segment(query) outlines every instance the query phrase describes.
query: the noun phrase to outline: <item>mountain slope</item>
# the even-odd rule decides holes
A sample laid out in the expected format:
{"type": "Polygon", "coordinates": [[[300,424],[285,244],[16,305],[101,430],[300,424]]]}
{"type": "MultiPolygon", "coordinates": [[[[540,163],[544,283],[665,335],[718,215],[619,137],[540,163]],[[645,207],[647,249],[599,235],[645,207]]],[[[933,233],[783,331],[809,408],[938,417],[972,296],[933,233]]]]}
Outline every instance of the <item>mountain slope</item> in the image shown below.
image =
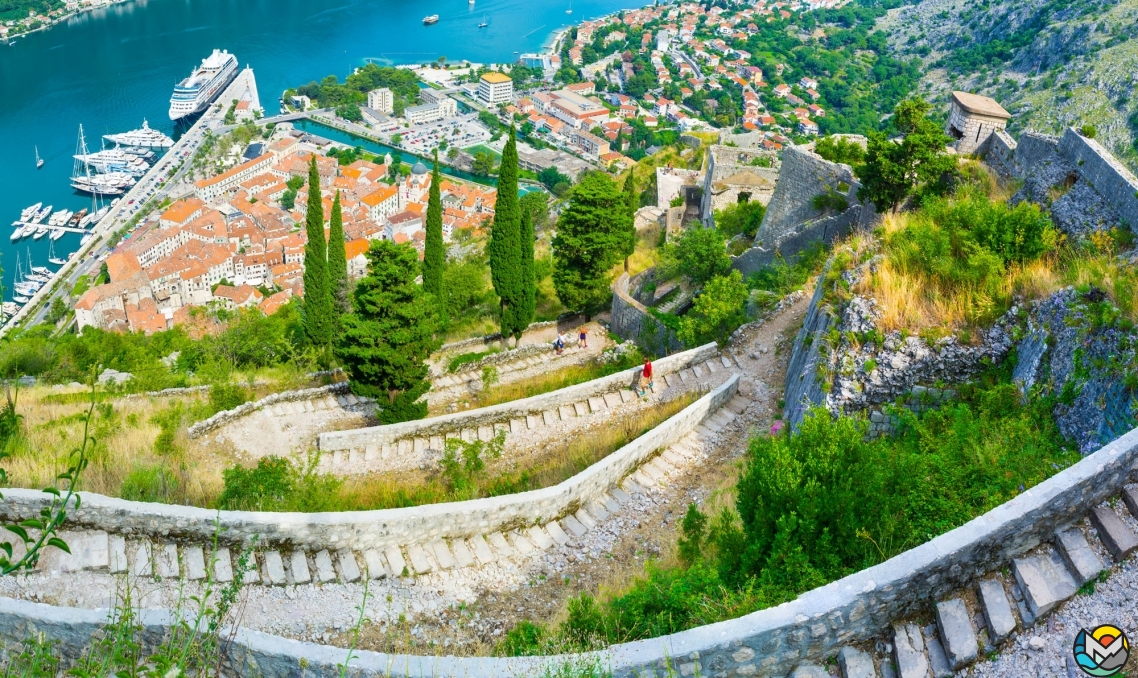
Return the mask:
{"type": "Polygon", "coordinates": [[[971,91],[992,96],[1014,115],[1008,126],[1014,135],[1027,128],[1056,135],[1069,126],[1094,125],[1098,139],[1132,169],[1138,169],[1138,29],[1138,0],[924,0],[918,4],[892,10],[878,22],[878,29],[888,33],[890,45],[900,57],[919,56],[927,66],[919,89],[929,99],[945,104],[952,89],[971,91]]]}

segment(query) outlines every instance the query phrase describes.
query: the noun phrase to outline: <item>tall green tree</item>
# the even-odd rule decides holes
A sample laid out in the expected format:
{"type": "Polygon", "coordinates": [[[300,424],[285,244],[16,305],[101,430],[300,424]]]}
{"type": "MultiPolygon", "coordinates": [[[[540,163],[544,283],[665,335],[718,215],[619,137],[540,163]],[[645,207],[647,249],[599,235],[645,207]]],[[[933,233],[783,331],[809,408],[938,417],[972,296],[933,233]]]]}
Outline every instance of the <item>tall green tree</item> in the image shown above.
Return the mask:
{"type": "Polygon", "coordinates": [[[591,313],[597,311],[609,298],[611,281],[609,272],[626,254],[629,239],[626,226],[628,221],[628,201],[623,191],[606,173],[590,172],[571,190],[568,205],[558,220],[557,234],[553,240],[553,280],[557,296],[567,308],[591,313]]]}
{"type": "Polygon", "coordinates": [[[337,191],[331,210],[327,260],[328,264],[328,274],[332,297],[335,316],[339,316],[350,312],[351,308],[349,293],[349,286],[344,233],[342,219],[342,211],[339,191],[337,191]]]}
{"type": "Polygon", "coordinates": [[[414,281],[420,269],[417,252],[408,244],[398,245],[389,241],[372,241],[367,257],[369,261],[368,274],[357,283],[354,293],[354,312],[343,317],[334,353],[348,372],[353,394],[377,399],[380,409],[379,420],[385,424],[424,418],[427,413],[426,402],[416,402],[429,388],[427,359],[442,343],[438,338],[441,322],[437,304],[429,303],[426,290],[414,281]]]}
{"type": "Polygon", "coordinates": [[[424,289],[433,296],[441,312],[445,313],[445,298],[443,286],[443,273],[445,262],[445,256],[442,229],[441,181],[438,162],[438,155],[436,149],[426,214],[424,259],[422,263],[422,276],[424,289]]]}
{"type": "Polygon", "coordinates": [[[956,168],[956,158],[946,152],[945,147],[951,140],[936,122],[928,118],[929,104],[920,97],[900,102],[895,109],[892,124],[903,136],[900,141],[892,141],[880,132],[870,132],[864,164],[858,167],[858,176],[863,185],[857,190],[859,200],[872,202],[879,212],[895,211],[919,185],[934,185],[956,168]]]}
{"type": "Polygon", "coordinates": [[[624,185],[624,191],[628,206],[627,222],[624,226],[627,240],[623,244],[624,267],[625,273],[629,272],[629,258],[635,250],[636,239],[635,222],[635,213],[639,206],[639,197],[635,190],[634,171],[630,169],[624,185]]]}
{"type": "Polygon", "coordinates": [[[527,210],[522,210],[519,244],[519,254],[521,270],[521,281],[522,293],[515,320],[515,340],[520,340],[522,333],[534,319],[536,308],[536,291],[534,245],[535,238],[532,214],[527,210]]]}
{"type": "Polygon", "coordinates": [[[323,211],[318,170],[314,154],[310,161],[306,218],[307,242],[305,252],[304,286],[305,290],[305,332],[309,341],[318,348],[330,345],[333,335],[333,324],[334,316],[331,286],[328,273],[327,250],[323,225],[323,211]]]}
{"type": "Polygon", "coordinates": [[[521,276],[520,247],[521,212],[518,196],[516,134],[511,124],[508,140],[502,152],[494,220],[488,247],[492,283],[500,299],[500,326],[504,345],[510,336],[520,333],[518,308],[522,301],[523,291],[521,276]]]}

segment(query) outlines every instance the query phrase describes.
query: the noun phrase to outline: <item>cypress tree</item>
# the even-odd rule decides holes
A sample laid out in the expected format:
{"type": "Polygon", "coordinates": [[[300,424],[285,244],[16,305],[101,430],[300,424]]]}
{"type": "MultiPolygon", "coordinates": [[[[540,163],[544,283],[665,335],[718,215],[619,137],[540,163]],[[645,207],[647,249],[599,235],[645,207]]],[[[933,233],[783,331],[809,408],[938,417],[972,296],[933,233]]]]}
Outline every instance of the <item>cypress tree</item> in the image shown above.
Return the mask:
{"type": "Polygon", "coordinates": [[[517,189],[517,167],[516,132],[511,124],[508,141],[503,150],[500,167],[494,222],[488,247],[493,286],[500,298],[501,310],[500,323],[503,345],[507,343],[507,337],[515,334],[516,318],[516,308],[521,302],[522,293],[519,249],[521,213],[517,189]]]}
{"type": "Polygon", "coordinates": [[[328,274],[327,251],[323,225],[323,212],[318,171],[314,154],[310,162],[306,220],[307,242],[305,252],[305,262],[304,283],[305,290],[304,321],[306,336],[314,346],[324,347],[330,344],[332,337],[332,300],[328,274]]]}
{"type": "Polygon", "coordinates": [[[532,215],[528,210],[523,210],[521,216],[521,222],[519,242],[519,251],[522,295],[515,318],[514,335],[516,340],[520,340],[522,334],[527,326],[532,323],[535,315],[536,293],[534,250],[534,231],[532,215]]]}
{"type": "Polygon", "coordinates": [[[445,303],[443,285],[443,272],[445,257],[442,230],[441,181],[438,165],[438,159],[436,150],[427,206],[425,227],[426,231],[424,258],[422,265],[422,279],[425,290],[432,295],[439,308],[441,314],[445,313],[445,303]]]}
{"type": "Polygon", "coordinates": [[[331,210],[327,257],[328,265],[328,275],[332,298],[334,315],[338,316],[350,312],[351,308],[348,292],[349,287],[340,197],[340,192],[337,190],[331,210]]]}

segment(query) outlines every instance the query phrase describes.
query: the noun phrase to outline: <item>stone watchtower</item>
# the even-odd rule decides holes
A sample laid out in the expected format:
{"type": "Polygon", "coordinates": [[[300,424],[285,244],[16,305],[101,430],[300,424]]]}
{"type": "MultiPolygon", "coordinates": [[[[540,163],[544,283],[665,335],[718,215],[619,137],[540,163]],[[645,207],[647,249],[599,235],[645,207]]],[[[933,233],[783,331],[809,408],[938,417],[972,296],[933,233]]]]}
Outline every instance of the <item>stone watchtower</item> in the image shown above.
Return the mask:
{"type": "Polygon", "coordinates": [[[1008,120],[1011,116],[1003,107],[992,98],[965,92],[953,91],[949,116],[945,131],[950,136],[956,140],[953,146],[959,154],[964,155],[978,153],[982,154],[987,151],[992,133],[1005,129],[1008,120]]]}

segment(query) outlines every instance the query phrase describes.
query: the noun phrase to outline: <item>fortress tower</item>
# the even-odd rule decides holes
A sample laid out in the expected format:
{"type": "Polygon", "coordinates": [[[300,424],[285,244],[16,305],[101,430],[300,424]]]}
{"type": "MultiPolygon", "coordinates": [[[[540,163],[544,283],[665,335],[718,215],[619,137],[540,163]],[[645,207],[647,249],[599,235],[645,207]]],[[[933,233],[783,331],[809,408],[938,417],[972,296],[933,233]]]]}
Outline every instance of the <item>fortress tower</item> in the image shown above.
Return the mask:
{"type": "Polygon", "coordinates": [[[945,131],[950,136],[956,140],[954,147],[962,155],[986,152],[992,133],[1005,129],[1008,120],[1011,116],[1003,107],[992,98],[965,92],[953,91],[949,116],[945,131]]]}

